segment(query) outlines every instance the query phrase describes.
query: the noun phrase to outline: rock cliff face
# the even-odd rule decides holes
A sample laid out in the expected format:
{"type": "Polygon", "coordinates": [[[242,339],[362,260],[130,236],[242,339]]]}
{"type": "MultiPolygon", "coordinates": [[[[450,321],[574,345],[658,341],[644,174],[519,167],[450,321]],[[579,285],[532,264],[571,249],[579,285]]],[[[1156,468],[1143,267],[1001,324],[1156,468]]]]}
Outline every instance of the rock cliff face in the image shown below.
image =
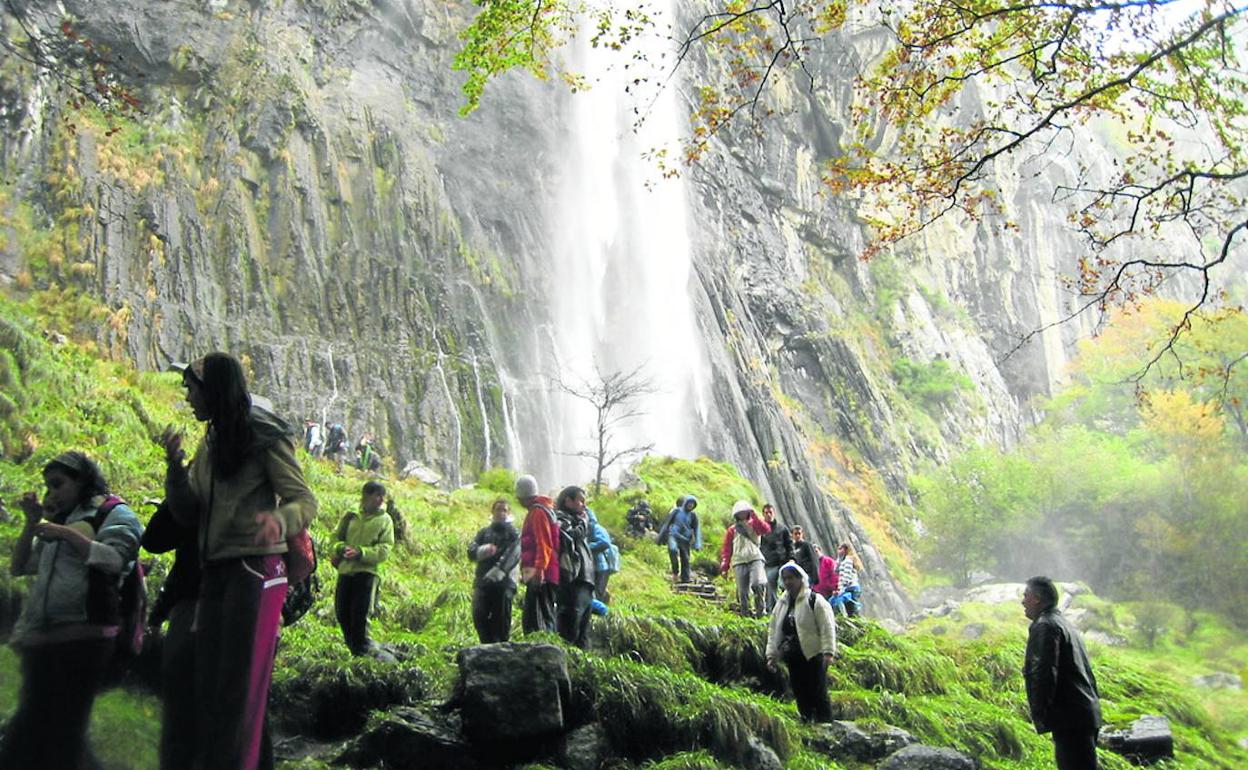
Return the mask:
{"type": "MultiPolygon", "coordinates": [[[[561,128],[575,95],[516,74],[501,79],[477,114],[459,119],[459,77],[448,64],[474,6],[440,0],[220,0],[167,4],[128,0],[61,0],[83,35],[113,51],[122,73],[142,73],[143,116],[123,121],[66,107],[66,95],[11,58],[2,66],[0,144],[6,181],[0,206],[6,233],[0,271],[17,283],[72,285],[100,298],[112,312],[99,337],[149,369],[220,347],[243,356],[260,391],[293,417],[343,420],[355,435],[370,430],[400,463],[418,459],[458,485],[491,465],[523,466],[554,486],[559,447],[549,341],[560,323],[575,323],[551,278],[550,255],[561,212],[551,204],[562,167],[561,128]]],[[[781,113],[762,140],[733,136],[687,177],[692,273],[689,284],[646,299],[654,307],[686,294],[705,348],[707,403],[695,418],[702,451],[742,466],[788,518],[806,524],[821,542],[853,540],[864,556],[872,612],[900,616],[908,604],[875,543],[903,524],[904,476],[918,461],[941,458],[963,441],[1013,441],[1028,415],[1022,403],[1058,378],[1069,328],[1047,334],[999,366],[1020,335],[1058,318],[1054,276],[1065,253],[1063,228],[1023,189],[1012,202],[1023,233],[1008,240],[984,230],[935,229],[901,253],[866,264],[857,259],[863,236],[852,202],[826,199],[818,183],[818,165],[842,136],[852,58],[875,44],[866,38],[829,48],[812,64],[831,78],[812,94],[781,80],[775,86],[781,113]],[[897,374],[902,360],[915,372],[923,391],[897,374]]],[[[30,2],[36,18],[56,28],[55,3],[30,2]]]]}

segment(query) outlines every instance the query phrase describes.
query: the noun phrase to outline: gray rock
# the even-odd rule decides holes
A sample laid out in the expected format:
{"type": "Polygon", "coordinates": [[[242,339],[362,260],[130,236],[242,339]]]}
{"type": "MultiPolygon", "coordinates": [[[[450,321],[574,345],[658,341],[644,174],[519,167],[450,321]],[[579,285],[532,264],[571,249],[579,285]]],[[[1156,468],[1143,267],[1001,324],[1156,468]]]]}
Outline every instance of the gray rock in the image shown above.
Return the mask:
{"type": "Polygon", "coordinates": [[[739,752],[738,765],[745,770],[783,770],[783,765],[774,751],[760,739],[751,735],[739,752]]]}
{"type": "Polygon", "coordinates": [[[911,744],[894,753],[878,766],[880,770],[978,770],[981,766],[978,760],[953,749],[933,747],[921,744],[911,744]]]}
{"type": "Polygon", "coordinates": [[[563,709],[570,696],[570,686],[565,653],[561,648],[548,644],[503,643],[469,647],[461,650],[458,657],[459,677],[454,701],[461,710],[465,734],[471,739],[492,742],[520,741],[561,732],[565,726],[563,709]]]}
{"type": "Polygon", "coordinates": [[[1129,645],[1129,640],[1123,636],[1097,630],[1089,630],[1084,633],[1084,637],[1086,641],[1093,642],[1108,646],[1117,647],[1123,647],[1129,645]]]}
{"type": "Polygon", "coordinates": [[[881,618],[878,622],[883,629],[893,635],[899,635],[905,633],[906,627],[901,623],[890,618],[881,618]]]}
{"type": "Polygon", "coordinates": [[[835,721],[826,725],[818,726],[814,737],[808,740],[810,747],[834,760],[852,758],[860,762],[875,762],[917,742],[913,735],[897,727],[887,726],[880,730],[869,731],[853,721],[835,721]]]}
{"type": "Polygon", "coordinates": [[[401,474],[403,478],[415,478],[426,484],[435,486],[442,481],[442,476],[435,471],[413,460],[406,464],[403,469],[401,474]]]}
{"type": "Polygon", "coordinates": [[[1215,672],[1207,675],[1194,677],[1192,680],[1193,685],[1213,689],[1220,689],[1241,690],[1243,686],[1242,678],[1237,675],[1225,672],[1215,672]]]}
{"type": "Polygon", "coordinates": [[[475,769],[483,766],[470,754],[470,748],[452,721],[442,721],[414,708],[402,707],[390,711],[377,723],[357,739],[335,760],[335,764],[345,764],[355,767],[417,767],[435,770],[475,769]]]}
{"type": "Polygon", "coordinates": [[[981,623],[971,623],[964,626],[962,633],[962,638],[969,640],[977,640],[982,637],[986,630],[985,624],[981,623]]]}
{"type": "Polygon", "coordinates": [[[1168,719],[1157,715],[1145,715],[1136,720],[1126,730],[1114,730],[1107,728],[1102,728],[1098,741],[1101,746],[1125,757],[1137,764],[1150,764],[1174,756],[1173,745],[1173,737],[1168,719]]]}
{"type": "Polygon", "coordinates": [[[568,733],[560,750],[558,758],[559,766],[568,770],[598,770],[610,753],[610,746],[607,734],[601,725],[594,723],[577,728],[568,733]]]}

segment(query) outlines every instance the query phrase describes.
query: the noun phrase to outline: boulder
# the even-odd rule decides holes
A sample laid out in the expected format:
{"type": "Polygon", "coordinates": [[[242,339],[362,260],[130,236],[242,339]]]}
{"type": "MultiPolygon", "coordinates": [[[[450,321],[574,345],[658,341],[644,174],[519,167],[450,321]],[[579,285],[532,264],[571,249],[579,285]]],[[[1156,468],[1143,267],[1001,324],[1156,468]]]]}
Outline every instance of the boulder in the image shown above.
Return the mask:
{"type": "Polygon", "coordinates": [[[1084,637],[1086,641],[1113,647],[1123,647],[1129,645],[1129,640],[1122,636],[1097,630],[1089,630],[1084,633],[1084,637]]]}
{"type": "Polygon", "coordinates": [[[401,474],[401,478],[415,478],[424,483],[433,486],[438,485],[442,480],[442,475],[414,460],[407,463],[404,467],[401,474]]]}
{"type": "Polygon", "coordinates": [[[568,770],[600,770],[603,763],[610,754],[610,746],[608,737],[603,727],[596,722],[578,728],[568,733],[557,757],[559,766],[568,770]]]}
{"type": "Polygon", "coordinates": [[[854,721],[836,721],[817,727],[815,737],[808,739],[808,746],[834,760],[849,758],[866,763],[874,762],[888,756],[909,745],[917,743],[917,738],[904,730],[891,726],[869,731],[854,721]]]}
{"type": "Polygon", "coordinates": [[[878,766],[879,770],[980,770],[981,766],[978,760],[953,749],[933,747],[921,744],[913,744],[903,748],[889,756],[885,761],[878,766]]]}
{"type": "Polygon", "coordinates": [[[461,710],[465,734],[472,740],[503,743],[527,741],[533,738],[560,733],[565,729],[564,707],[569,701],[571,690],[565,652],[552,644],[501,643],[466,647],[458,655],[459,675],[454,701],[461,710]]]}
{"type": "Polygon", "coordinates": [[[439,719],[414,708],[400,707],[391,710],[368,730],[353,741],[334,763],[358,767],[418,767],[428,770],[477,770],[486,766],[474,759],[456,724],[451,719],[439,719]]]}
{"type": "Polygon", "coordinates": [[[739,752],[738,765],[745,770],[783,770],[783,765],[776,754],[769,746],[756,736],[750,736],[739,752]]]}
{"type": "Polygon", "coordinates": [[[1194,677],[1192,681],[1195,686],[1213,689],[1220,689],[1241,690],[1243,686],[1242,678],[1237,675],[1225,672],[1215,672],[1207,675],[1194,677]]]}
{"type": "Polygon", "coordinates": [[[1102,747],[1119,754],[1138,765],[1152,764],[1162,759],[1174,758],[1173,737],[1168,719],[1157,715],[1145,715],[1136,720],[1125,730],[1102,729],[1098,741],[1102,747]]]}

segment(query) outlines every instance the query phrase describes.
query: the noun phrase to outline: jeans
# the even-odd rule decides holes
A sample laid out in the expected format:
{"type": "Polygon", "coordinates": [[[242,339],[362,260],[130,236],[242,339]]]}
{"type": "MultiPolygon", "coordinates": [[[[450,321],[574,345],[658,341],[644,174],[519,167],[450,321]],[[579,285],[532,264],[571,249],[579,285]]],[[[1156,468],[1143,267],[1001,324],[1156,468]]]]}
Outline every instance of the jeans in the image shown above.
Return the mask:
{"type": "Polygon", "coordinates": [[[675,547],[669,546],[669,556],[672,574],[677,577],[678,582],[687,583],[691,580],[690,564],[691,552],[691,544],[675,541],[675,547]]]}
{"type": "Polygon", "coordinates": [[[814,721],[824,723],[833,721],[827,687],[827,665],[824,656],[820,653],[809,659],[804,658],[799,649],[794,655],[786,657],[785,662],[789,669],[790,681],[801,720],[807,722],[814,721]]]}
{"type": "Polygon", "coordinates": [[[525,634],[541,631],[552,632],[556,631],[555,610],[556,593],[558,586],[549,582],[544,582],[539,585],[528,585],[526,590],[522,612],[522,628],[525,634]]]}
{"type": "Polygon", "coordinates": [[[735,577],[739,610],[742,615],[760,617],[764,616],[765,572],[761,560],[744,564],[738,564],[733,567],[735,577]],[[754,609],[751,613],[751,596],[753,597],[754,609]]]}
{"type": "Polygon", "coordinates": [[[353,655],[364,655],[369,651],[371,644],[368,634],[368,619],[372,607],[376,576],[366,572],[339,575],[335,593],[335,614],[346,644],[353,655]]]}
{"type": "Polygon", "coordinates": [[[594,597],[594,585],[581,581],[573,581],[561,585],[558,596],[558,632],[565,640],[582,649],[588,649],[590,613],[590,605],[594,597]]]}
{"type": "Polygon", "coordinates": [[[477,587],[474,591],[472,603],[473,622],[480,642],[484,644],[509,641],[510,635],[514,589],[504,581],[493,585],[477,587]]]}

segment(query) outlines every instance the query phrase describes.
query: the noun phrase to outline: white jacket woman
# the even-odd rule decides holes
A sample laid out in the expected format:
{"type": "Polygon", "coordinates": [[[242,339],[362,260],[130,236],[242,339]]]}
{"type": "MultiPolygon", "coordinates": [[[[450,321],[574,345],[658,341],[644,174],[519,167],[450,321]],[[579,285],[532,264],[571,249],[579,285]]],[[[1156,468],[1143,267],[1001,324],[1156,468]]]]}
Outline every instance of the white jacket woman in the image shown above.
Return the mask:
{"type": "Polygon", "coordinates": [[[826,599],[809,589],[805,571],[791,560],[780,568],[780,581],[785,589],[772,611],[766,653],[768,667],[774,670],[778,662],[783,661],[789,669],[790,681],[801,718],[805,721],[831,722],[831,709],[827,694],[826,671],[837,651],[835,617],[826,599]]]}

